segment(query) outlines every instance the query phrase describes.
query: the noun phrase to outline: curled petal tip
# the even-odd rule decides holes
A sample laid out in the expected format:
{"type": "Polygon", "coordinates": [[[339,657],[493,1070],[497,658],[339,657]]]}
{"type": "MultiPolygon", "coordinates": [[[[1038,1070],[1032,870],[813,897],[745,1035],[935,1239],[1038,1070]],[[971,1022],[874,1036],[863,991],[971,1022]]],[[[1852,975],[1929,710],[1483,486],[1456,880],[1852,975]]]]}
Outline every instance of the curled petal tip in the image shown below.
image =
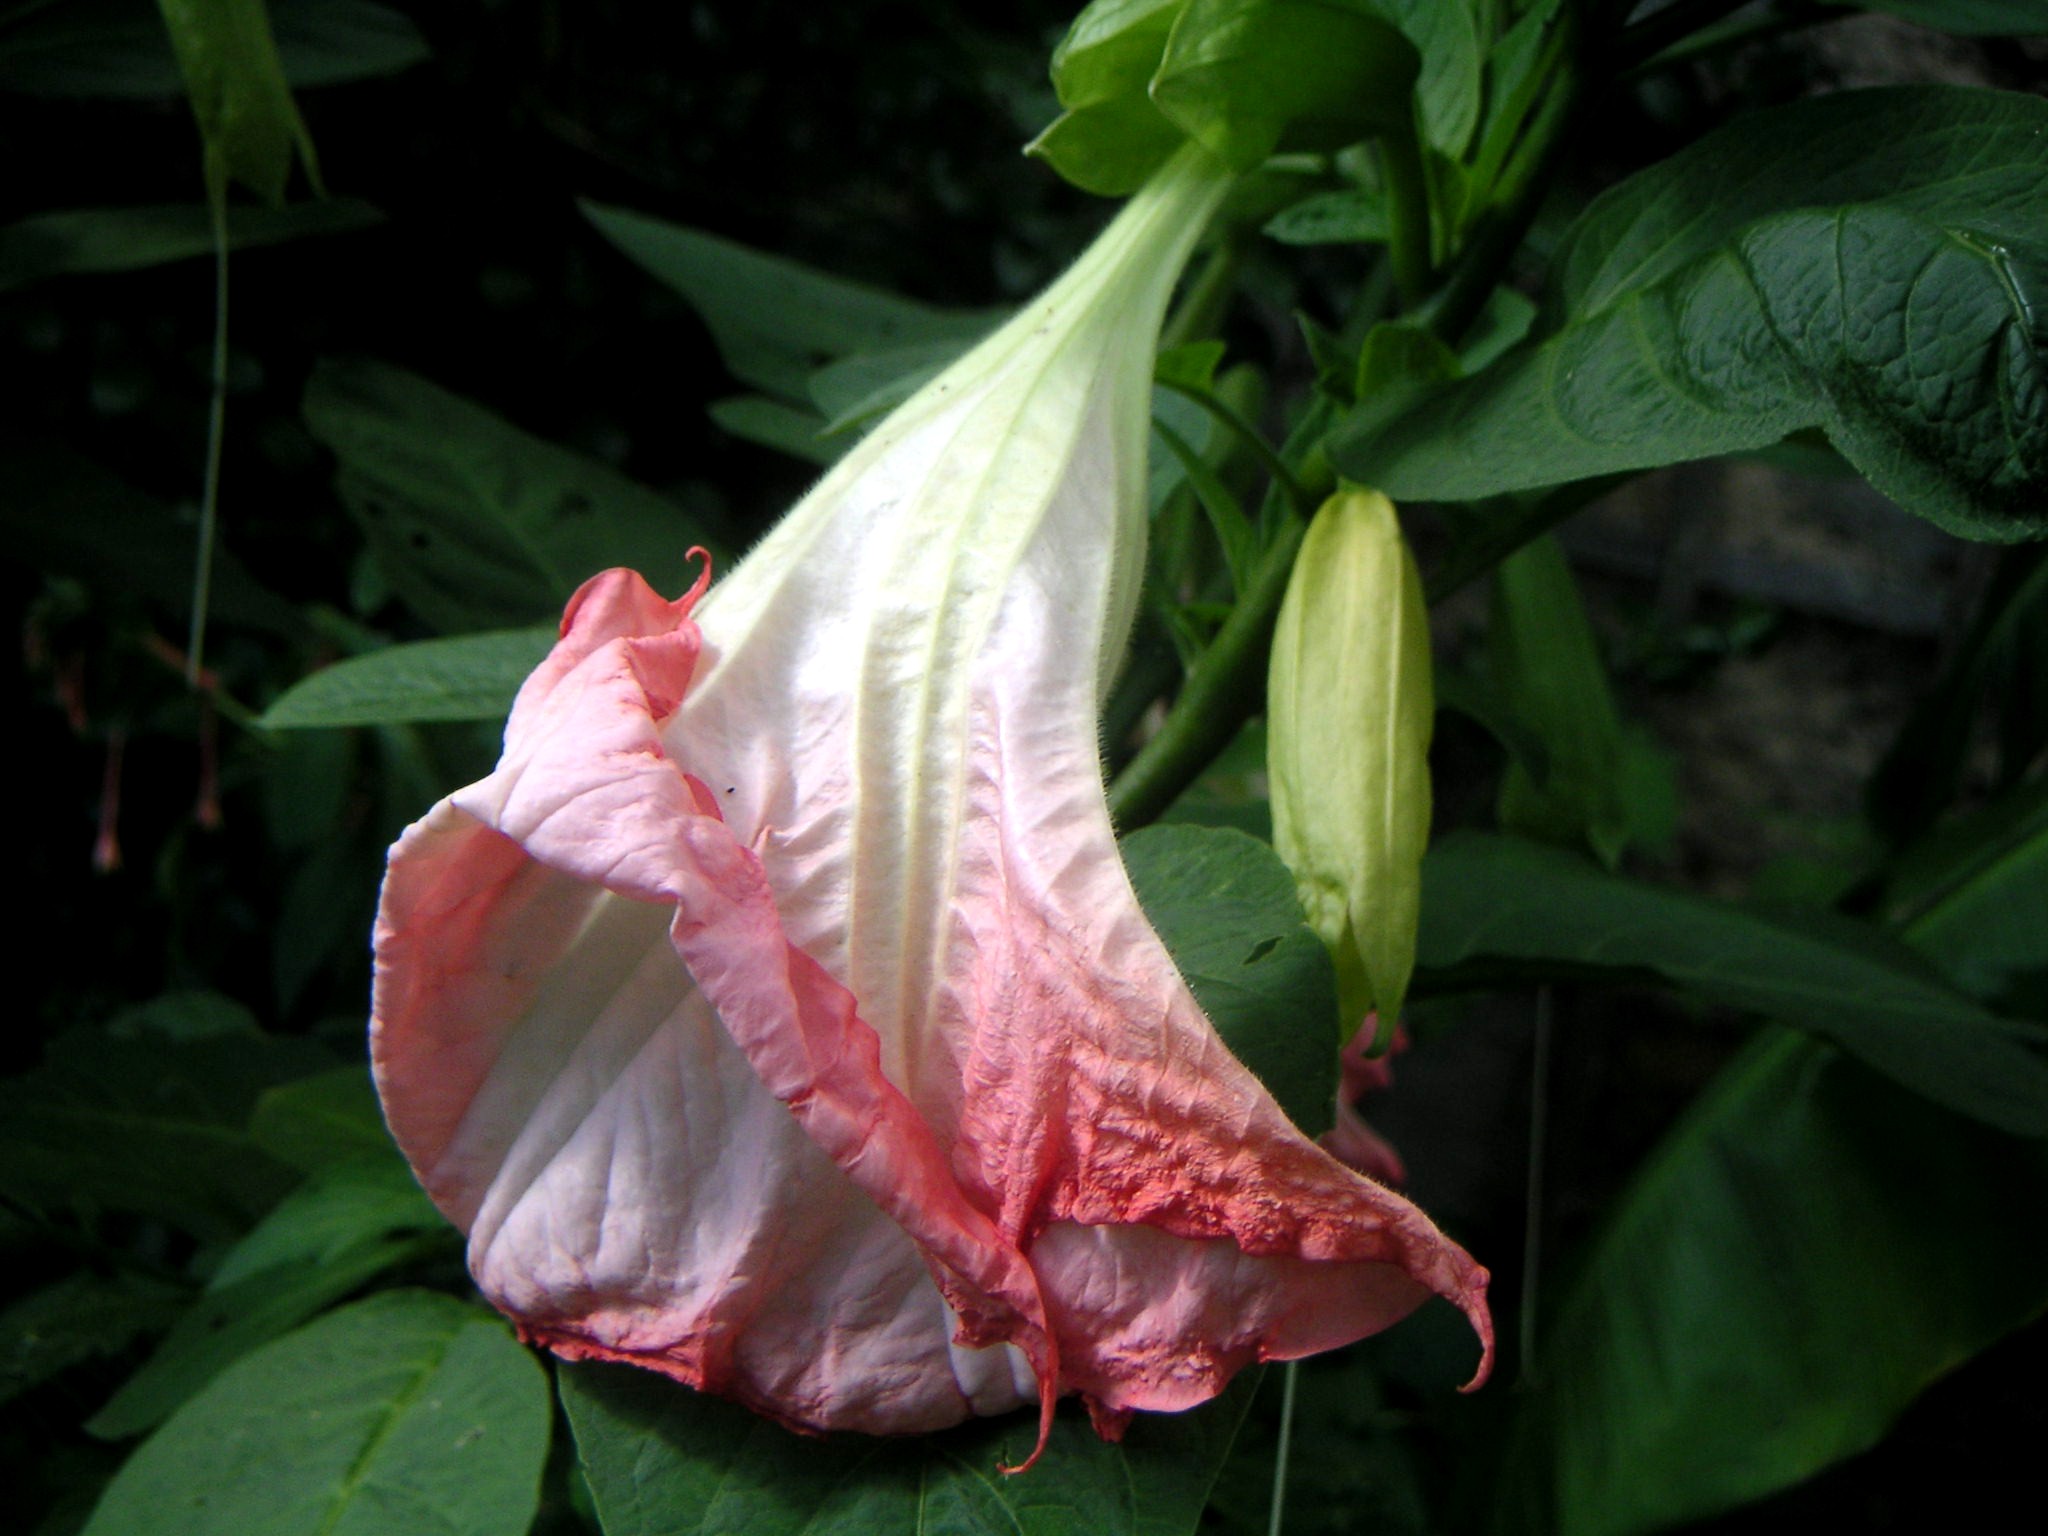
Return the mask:
{"type": "Polygon", "coordinates": [[[681,600],[683,613],[687,615],[704,596],[713,578],[714,562],[710,552],[702,546],[692,546],[686,552],[686,558],[701,563],[700,568],[690,587],[681,600]]]}
{"type": "Polygon", "coordinates": [[[1480,1389],[1491,1377],[1496,1357],[1496,1345],[1490,1313],[1485,1297],[1489,1276],[1482,1268],[1478,1273],[1475,1294],[1458,1302],[1479,1337],[1482,1347],[1482,1355],[1472,1377],[1458,1389],[1468,1394],[1480,1389]]]}

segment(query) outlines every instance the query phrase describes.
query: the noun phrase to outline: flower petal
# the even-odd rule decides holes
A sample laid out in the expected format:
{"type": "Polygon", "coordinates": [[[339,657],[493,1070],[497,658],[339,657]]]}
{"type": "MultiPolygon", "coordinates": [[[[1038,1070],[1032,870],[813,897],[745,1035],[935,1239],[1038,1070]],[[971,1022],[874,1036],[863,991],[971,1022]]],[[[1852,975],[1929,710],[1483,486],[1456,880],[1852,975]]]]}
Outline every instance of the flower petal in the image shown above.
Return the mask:
{"type": "Polygon", "coordinates": [[[1212,1395],[1248,1360],[1303,1355],[1384,1327],[1436,1291],[1464,1307],[1491,1353],[1482,1270],[1403,1199],[1351,1172],[1300,1134],[1216,1036],[1136,902],[1109,822],[1093,722],[1135,597],[1150,349],[1169,288],[1222,181],[1194,149],[1133,203],[1067,277],[860,443],[729,578],[668,605],[627,572],[595,578],[572,603],[561,642],[520,695],[498,771],[434,811],[395,848],[378,933],[373,1059],[393,1130],[442,1209],[467,1230],[478,1284],[534,1338],[566,1354],[637,1360],[805,1427],[916,1430],[1033,1401],[1079,1390],[1109,1433],[1135,1408],[1182,1408],[1212,1395]]]}
{"type": "Polygon", "coordinates": [[[962,1196],[925,1124],[878,1071],[876,1035],[857,1018],[850,994],[785,938],[757,857],[730,834],[709,791],[665,755],[655,728],[686,692],[699,647],[687,600],[665,605],[630,573],[608,573],[577,595],[560,645],[519,696],[500,769],[413,828],[394,851],[379,928],[373,1055],[393,1131],[441,1207],[468,1232],[477,1282],[532,1338],[570,1354],[633,1359],[808,1427],[927,1428],[1049,1395],[1057,1370],[1030,1266],[962,1196]]]}

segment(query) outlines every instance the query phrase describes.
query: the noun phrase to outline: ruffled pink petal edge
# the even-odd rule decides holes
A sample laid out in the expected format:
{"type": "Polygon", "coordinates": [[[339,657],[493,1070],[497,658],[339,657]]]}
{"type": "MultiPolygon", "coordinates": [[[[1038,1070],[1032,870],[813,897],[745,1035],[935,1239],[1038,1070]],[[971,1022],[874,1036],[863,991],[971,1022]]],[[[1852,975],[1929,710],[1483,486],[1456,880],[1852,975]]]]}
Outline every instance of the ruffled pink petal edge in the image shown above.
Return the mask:
{"type": "MultiPolygon", "coordinates": [[[[580,588],[563,615],[561,640],[517,696],[498,772],[454,798],[457,805],[545,866],[630,898],[674,903],[671,939],[693,978],[770,1092],[789,1106],[813,1142],[917,1243],[942,1294],[960,1319],[959,1344],[977,1348],[1009,1342],[1024,1351],[1041,1386],[1039,1455],[1050,1428],[1061,1372],[1036,1275],[1028,1261],[962,1193],[923,1118],[882,1073],[876,1032],[859,1018],[852,994],[786,939],[762,863],[724,824],[710,790],[667,758],[658,727],[678,707],[694,671],[701,641],[689,614],[709,582],[706,569],[683,599],[667,603],[630,570],[605,572],[580,588]],[[600,843],[582,835],[594,815],[610,828],[600,843]],[[555,816],[573,798],[581,815],[555,816]]],[[[409,983],[436,970],[408,964],[399,925],[379,920],[372,1057],[394,1134],[417,1166],[430,1166],[466,1107],[425,1087],[432,1074],[402,1055],[434,1037],[435,992],[409,983]]],[[[532,1329],[531,1339],[570,1356],[619,1358],[661,1369],[707,1391],[726,1388],[697,1362],[624,1354],[558,1329],[532,1329]]]]}
{"type": "MultiPolygon", "coordinates": [[[[671,758],[659,734],[688,691],[701,643],[690,614],[709,577],[671,604],[629,571],[611,571],[585,584],[565,613],[561,641],[520,692],[499,770],[453,802],[498,837],[506,859],[526,859],[630,898],[674,904],[671,942],[764,1085],[795,1112],[808,1136],[916,1242],[969,1347],[1011,1343],[1026,1353],[1040,1386],[1040,1451],[1060,1392],[1082,1390],[1102,1432],[1116,1434],[1133,1408],[1182,1408],[1210,1396],[1247,1360],[1295,1358],[1383,1327],[1433,1290],[1464,1309],[1484,1347],[1473,1387],[1489,1372],[1493,1344],[1484,1271],[1401,1198],[1359,1178],[1297,1133],[1220,1044],[1208,1078],[1141,1084],[1142,1111],[1119,1101],[1128,1085],[1114,1058],[1114,999],[1091,994],[1084,1009],[1101,1027],[1072,1042],[1080,1061],[1060,1090],[1086,1096],[1020,1165],[1016,1126],[1057,1108],[1013,1091],[1048,1048],[1043,1023],[1023,1021],[1009,1070],[987,1059],[981,1095],[971,1089],[952,1156],[880,1068],[879,1042],[847,990],[787,939],[761,860],[726,827],[711,791],[671,758]],[[1165,1103],[1176,1111],[1133,1141],[1111,1129],[1165,1103]],[[1197,1361],[1172,1358],[1192,1329],[1227,1341],[1197,1361]],[[1167,1326],[1155,1314],[1208,1285],[1214,1296],[1167,1326]],[[1104,1276],[1136,1268],[1146,1279],[1105,1297],[1104,1276]],[[1235,1121],[1237,1141],[1226,1146],[1217,1124],[1235,1121]],[[1223,1315],[1254,1296],[1253,1317],[1223,1315]]],[[[446,969],[413,964],[405,916],[428,872],[411,866],[395,856],[379,928],[372,1052],[394,1133],[417,1167],[432,1168],[465,1109],[460,1072],[440,1073],[434,1060],[465,1048],[435,1031],[446,969]]],[[[715,1392],[729,1386],[699,1362],[628,1355],[558,1328],[527,1328],[528,1336],[566,1355],[625,1358],[715,1392]]],[[[1042,952],[1026,968],[1057,989],[1089,962],[1042,952]]],[[[1208,1029],[1191,1005],[1172,1025],[1185,1037],[1208,1029]]],[[[431,942],[461,949],[460,925],[442,921],[431,942]]],[[[462,1194],[428,1187],[461,1224],[462,1194]]]]}

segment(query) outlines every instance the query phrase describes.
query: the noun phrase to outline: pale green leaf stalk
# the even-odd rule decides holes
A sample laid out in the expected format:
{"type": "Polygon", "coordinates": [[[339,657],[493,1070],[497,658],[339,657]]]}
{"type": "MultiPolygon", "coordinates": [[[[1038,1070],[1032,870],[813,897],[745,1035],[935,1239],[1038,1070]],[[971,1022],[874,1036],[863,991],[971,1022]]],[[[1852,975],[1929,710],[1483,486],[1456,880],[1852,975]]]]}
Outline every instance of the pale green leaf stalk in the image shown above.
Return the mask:
{"type": "Polygon", "coordinates": [[[1269,672],[1269,771],[1275,847],[1292,872],[1307,919],[1329,948],[1338,968],[1342,1016],[1347,1036],[1372,1009],[1389,1024],[1398,1014],[1414,963],[1422,861],[1430,823],[1431,791],[1427,761],[1434,705],[1427,613],[1417,569],[1390,500],[1379,492],[1346,485],[1321,507],[1305,536],[1277,622],[1269,672]]]}
{"type": "Polygon", "coordinates": [[[240,183],[273,207],[283,203],[295,152],[316,192],[322,190],[312,141],[297,108],[277,52],[264,0],[158,0],[203,145],[203,167],[215,257],[215,312],[208,430],[186,664],[189,685],[201,687],[214,546],[217,541],[220,473],[223,453],[228,342],[228,196],[231,183],[240,183]]]}

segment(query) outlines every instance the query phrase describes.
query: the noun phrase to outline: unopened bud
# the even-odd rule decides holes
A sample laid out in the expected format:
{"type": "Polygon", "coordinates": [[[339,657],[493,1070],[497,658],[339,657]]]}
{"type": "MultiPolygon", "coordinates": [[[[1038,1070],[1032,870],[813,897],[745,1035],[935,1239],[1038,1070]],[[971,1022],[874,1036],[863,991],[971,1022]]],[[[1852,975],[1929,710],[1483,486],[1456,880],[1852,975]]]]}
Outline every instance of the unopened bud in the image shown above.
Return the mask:
{"type": "Polygon", "coordinates": [[[1303,910],[1336,961],[1346,1035],[1373,1008],[1385,1022],[1397,1018],[1414,961],[1422,862],[1432,808],[1427,758],[1434,708],[1427,616],[1419,576],[1390,500],[1379,492],[1346,486],[1320,508],[1303,542],[1277,622],[1269,672],[1269,771],[1275,847],[1294,875],[1303,910]]]}

